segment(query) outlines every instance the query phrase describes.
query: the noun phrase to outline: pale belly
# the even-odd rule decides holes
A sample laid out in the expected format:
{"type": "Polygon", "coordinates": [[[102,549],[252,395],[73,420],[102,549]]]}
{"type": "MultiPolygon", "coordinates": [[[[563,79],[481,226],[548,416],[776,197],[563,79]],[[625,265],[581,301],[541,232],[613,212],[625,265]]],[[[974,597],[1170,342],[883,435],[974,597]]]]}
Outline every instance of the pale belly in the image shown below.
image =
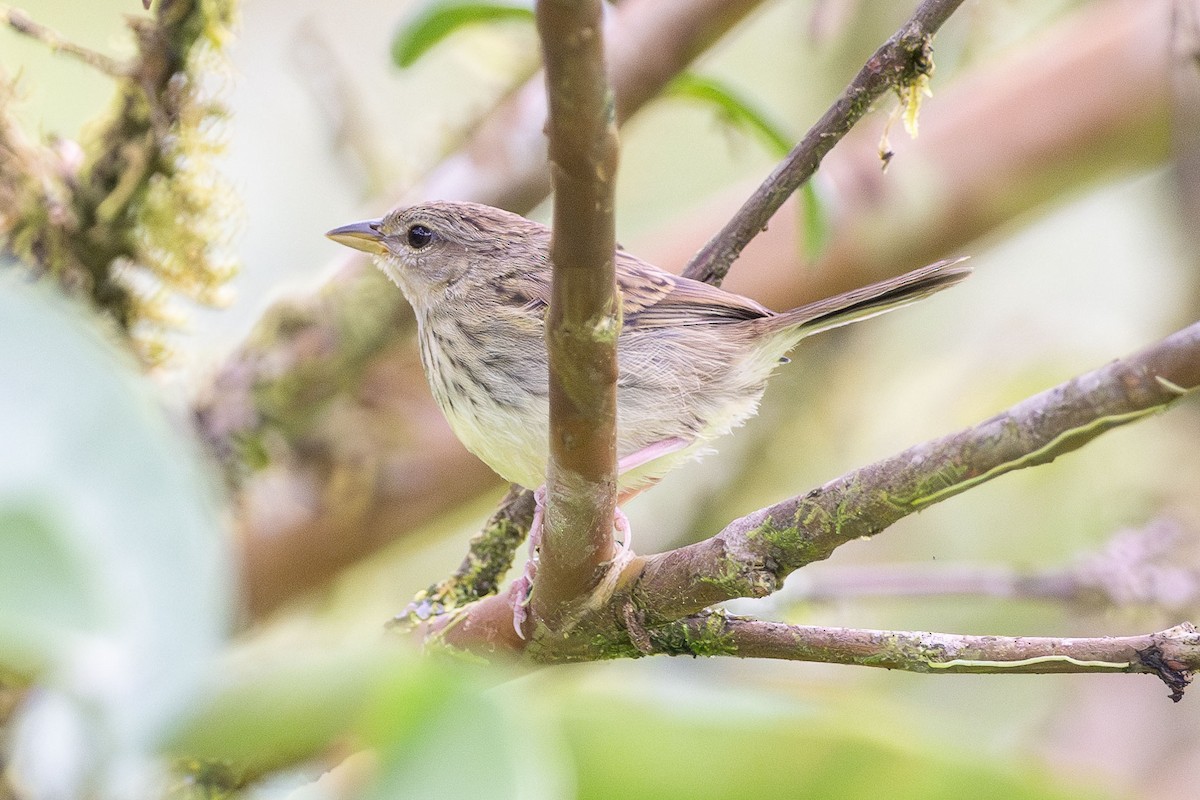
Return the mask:
{"type": "MultiPolygon", "coordinates": [[[[713,440],[729,432],[755,413],[766,378],[778,359],[760,361],[744,375],[725,373],[725,380],[712,383],[713,374],[685,374],[677,367],[649,380],[623,374],[618,386],[618,458],[642,462],[619,477],[622,491],[643,488],[682,463],[707,453],[713,440]],[[643,462],[635,455],[666,441],[676,443],[668,448],[656,448],[661,455],[643,462]],[[732,390],[717,391],[717,384],[728,388],[732,377],[732,390]]],[[[517,393],[512,375],[496,368],[493,362],[511,361],[510,354],[469,364],[450,363],[433,340],[422,337],[421,355],[433,394],[454,432],[464,446],[506,480],[532,489],[544,484],[548,457],[548,401],[545,393],[517,393]]],[[[622,367],[646,353],[622,349],[622,367]]],[[[533,375],[534,385],[544,386],[546,379],[544,366],[533,375]]],[[[545,364],[544,350],[529,356],[534,364],[545,364]]]]}

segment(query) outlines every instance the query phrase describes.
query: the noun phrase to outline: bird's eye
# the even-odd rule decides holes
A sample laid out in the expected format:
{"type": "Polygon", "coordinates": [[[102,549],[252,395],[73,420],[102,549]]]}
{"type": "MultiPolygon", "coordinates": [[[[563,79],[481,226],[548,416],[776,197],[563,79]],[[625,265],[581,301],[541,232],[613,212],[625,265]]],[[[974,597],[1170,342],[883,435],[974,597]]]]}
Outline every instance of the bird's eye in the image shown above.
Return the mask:
{"type": "Polygon", "coordinates": [[[430,244],[434,237],[433,231],[424,225],[418,224],[414,224],[408,230],[406,236],[408,245],[416,250],[422,249],[430,244]]]}

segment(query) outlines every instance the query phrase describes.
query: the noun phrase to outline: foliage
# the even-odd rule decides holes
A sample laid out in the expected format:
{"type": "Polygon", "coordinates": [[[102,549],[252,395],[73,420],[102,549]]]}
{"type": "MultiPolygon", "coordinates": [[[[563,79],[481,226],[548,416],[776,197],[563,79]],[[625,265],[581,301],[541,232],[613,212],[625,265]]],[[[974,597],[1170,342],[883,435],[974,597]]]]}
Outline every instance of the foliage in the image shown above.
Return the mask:
{"type": "Polygon", "coordinates": [[[392,45],[392,58],[395,64],[402,68],[410,67],[422,56],[440,42],[461,28],[478,24],[509,20],[534,21],[533,3],[519,0],[493,0],[489,3],[469,0],[435,0],[426,4],[404,23],[395,34],[392,45]]]}

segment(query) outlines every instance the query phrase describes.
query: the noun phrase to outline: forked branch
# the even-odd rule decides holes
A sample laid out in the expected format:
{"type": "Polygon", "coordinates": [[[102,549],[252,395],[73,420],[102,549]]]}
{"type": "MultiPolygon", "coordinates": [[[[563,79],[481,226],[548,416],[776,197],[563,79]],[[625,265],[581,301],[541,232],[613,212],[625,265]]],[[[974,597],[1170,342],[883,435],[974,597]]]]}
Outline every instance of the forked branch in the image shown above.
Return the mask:
{"type": "MultiPolygon", "coordinates": [[[[1124,650],[1103,649],[1113,640],[945,637],[956,646],[945,650],[934,665],[925,653],[915,661],[905,655],[931,634],[897,633],[886,635],[913,643],[909,649],[879,650],[882,633],[865,631],[829,631],[739,620],[734,626],[723,615],[703,613],[705,608],[736,597],[761,597],[776,591],[789,572],[826,556],[845,542],[879,533],[898,519],[1012,470],[1044,464],[1091,441],[1103,432],[1166,408],[1200,384],[1200,322],[1136,353],[1038,394],[971,428],[925,443],[848,474],[814,490],[743,517],[710,539],[633,562],[614,582],[617,587],[607,605],[592,610],[552,648],[543,643],[525,655],[540,662],[587,660],[657,653],[785,658],[875,665],[919,671],[1153,671],[1181,690],[1186,673],[1200,663],[1194,631],[1183,627],[1171,630],[1189,634],[1170,639],[1181,649],[1153,652],[1140,662],[1128,655],[1129,648],[1145,649],[1146,641],[1115,642],[1124,650]]],[[[505,633],[504,597],[480,602],[433,624],[441,640],[457,648],[522,651],[526,644],[505,633]]]]}

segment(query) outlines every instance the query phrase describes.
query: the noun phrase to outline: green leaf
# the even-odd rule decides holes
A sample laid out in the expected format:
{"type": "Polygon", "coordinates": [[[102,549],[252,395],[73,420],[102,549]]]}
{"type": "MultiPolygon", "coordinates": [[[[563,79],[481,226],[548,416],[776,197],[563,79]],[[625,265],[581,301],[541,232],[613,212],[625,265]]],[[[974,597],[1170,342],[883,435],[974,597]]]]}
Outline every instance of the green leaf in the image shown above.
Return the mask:
{"type": "MultiPolygon", "coordinates": [[[[547,760],[534,749],[538,737],[513,722],[521,711],[502,708],[472,664],[422,657],[384,641],[371,647],[350,647],[322,653],[294,652],[258,660],[215,675],[204,706],[186,719],[172,737],[167,751],[180,760],[235,764],[254,773],[332,753],[370,747],[372,768],[357,779],[365,784],[356,796],[367,798],[430,797],[557,798],[564,792],[539,789],[538,766],[547,760]]],[[[489,675],[494,681],[498,666],[489,675]]]]}
{"type": "Polygon", "coordinates": [[[664,90],[665,95],[693,100],[713,106],[723,118],[733,125],[741,127],[752,133],[764,143],[773,155],[782,157],[792,150],[792,140],[780,125],[773,122],[765,111],[756,106],[726,84],[718,80],[686,71],[676,77],[664,90]]]}
{"type": "Polygon", "coordinates": [[[556,786],[547,773],[555,761],[537,746],[542,742],[538,731],[530,729],[540,723],[523,715],[520,709],[506,708],[488,692],[458,693],[431,715],[415,736],[390,737],[388,746],[377,746],[381,769],[373,784],[362,796],[367,800],[390,800],[394,798],[444,797],[463,798],[471,797],[522,800],[550,800],[570,796],[568,787],[556,786]]]}
{"type": "Polygon", "coordinates": [[[824,252],[831,238],[831,223],[827,208],[814,184],[815,177],[802,184],[800,203],[802,220],[803,247],[805,260],[810,264],[816,261],[824,252]]]}
{"type": "Polygon", "coordinates": [[[359,743],[378,744],[403,742],[430,719],[464,683],[453,671],[389,645],[370,648],[350,647],[327,653],[290,652],[286,655],[216,672],[203,701],[173,732],[165,749],[176,757],[231,762],[259,770],[310,758],[341,739],[351,737],[359,743]]]}
{"type": "MultiPolygon", "coordinates": [[[[751,102],[721,81],[686,71],[669,84],[665,91],[668,96],[684,98],[710,105],[730,124],[745,129],[760,140],[774,156],[781,158],[787,155],[793,147],[792,139],[780,125],[772,121],[768,113],[751,102]]],[[[823,253],[830,240],[830,217],[811,180],[803,185],[800,204],[804,237],[804,254],[807,261],[813,262],[823,253]]]]}
{"type": "Polygon", "coordinates": [[[426,5],[400,27],[393,39],[392,48],[392,57],[395,64],[403,68],[409,67],[431,48],[456,31],[465,26],[507,20],[533,21],[535,17],[532,3],[515,0],[494,0],[490,2],[474,2],[467,0],[437,0],[426,5]]]}
{"type": "Polygon", "coordinates": [[[826,709],[803,705],[780,693],[767,693],[744,689],[716,691],[692,684],[661,687],[641,698],[608,686],[604,692],[577,692],[559,700],[563,719],[559,735],[573,755],[579,800],[619,797],[623,800],[720,800],[733,797],[797,797],[830,800],[883,797],[893,800],[951,800],[967,797],[989,800],[1090,800],[1108,796],[1100,787],[1072,788],[1062,786],[1047,771],[1018,759],[1008,763],[958,744],[929,739],[876,707],[857,717],[835,702],[826,709]]]}
{"type": "Polygon", "coordinates": [[[10,497],[0,504],[0,662],[9,668],[30,676],[49,669],[65,660],[72,636],[101,626],[100,605],[93,602],[98,592],[89,572],[89,565],[71,539],[71,532],[55,508],[44,499],[10,497]]]}
{"type": "Polygon", "coordinates": [[[166,724],[190,697],[211,658],[223,644],[229,624],[231,568],[212,483],[180,421],[170,421],[127,353],[114,347],[86,308],[68,303],[47,289],[19,281],[19,268],[0,263],[0,569],[0,669],[14,670],[42,687],[18,717],[14,762],[29,765],[23,781],[85,795],[107,796],[114,780],[128,781],[149,775],[148,761],[166,724]],[[63,752],[61,745],[66,735],[78,735],[77,747],[63,752]]]}

